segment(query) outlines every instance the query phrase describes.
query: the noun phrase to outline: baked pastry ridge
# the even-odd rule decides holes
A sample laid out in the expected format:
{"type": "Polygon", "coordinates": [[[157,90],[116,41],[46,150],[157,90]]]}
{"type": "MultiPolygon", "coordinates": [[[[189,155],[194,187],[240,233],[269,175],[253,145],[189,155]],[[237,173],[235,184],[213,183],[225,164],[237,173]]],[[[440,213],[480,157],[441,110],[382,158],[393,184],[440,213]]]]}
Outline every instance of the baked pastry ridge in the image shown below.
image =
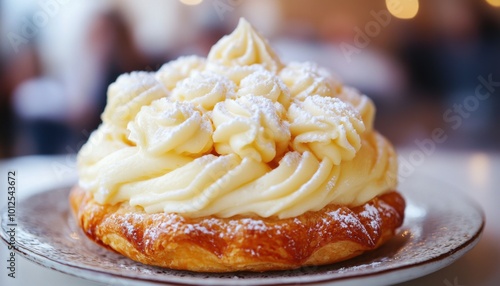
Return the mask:
{"type": "Polygon", "coordinates": [[[130,258],[143,263],[175,269],[205,272],[258,271],[294,269],[302,266],[327,264],[347,259],[378,247],[392,237],[394,230],[402,224],[405,203],[401,195],[394,191],[379,196],[360,206],[352,208],[341,206],[329,205],[317,212],[307,212],[299,216],[287,219],[235,216],[230,218],[206,217],[191,218],[173,213],[146,213],[138,207],[132,207],[128,204],[110,205],[100,205],[93,200],[91,194],[76,186],[71,192],[70,201],[78,222],[82,227],[86,235],[101,245],[112,249],[130,258]]]}

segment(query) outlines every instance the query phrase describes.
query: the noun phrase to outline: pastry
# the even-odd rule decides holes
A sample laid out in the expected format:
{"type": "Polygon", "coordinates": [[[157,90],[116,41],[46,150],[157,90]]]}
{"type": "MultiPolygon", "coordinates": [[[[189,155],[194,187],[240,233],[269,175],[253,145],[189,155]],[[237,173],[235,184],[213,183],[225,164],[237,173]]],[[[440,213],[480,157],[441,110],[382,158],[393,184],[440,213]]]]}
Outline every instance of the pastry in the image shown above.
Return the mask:
{"type": "Polygon", "coordinates": [[[108,88],[108,103],[102,115],[102,123],[78,153],[79,183],[72,190],[69,198],[74,216],[86,235],[97,243],[142,263],[175,269],[205,272],[258,271],[293,269],[303,266],[327,264],[347,259],[378,247],[390,239],[403,221],[405,201],[397,191],[397,159],[392,145],[373,128],[375,108],[371,100],[354,89],[343,85],[325,70],[310,62],[283,64],[264,38],[242,18],[236,30],[213,46],[207,58],[189,56],[167,63],[156,72],[135,72],[121,76],[108,88]]]}

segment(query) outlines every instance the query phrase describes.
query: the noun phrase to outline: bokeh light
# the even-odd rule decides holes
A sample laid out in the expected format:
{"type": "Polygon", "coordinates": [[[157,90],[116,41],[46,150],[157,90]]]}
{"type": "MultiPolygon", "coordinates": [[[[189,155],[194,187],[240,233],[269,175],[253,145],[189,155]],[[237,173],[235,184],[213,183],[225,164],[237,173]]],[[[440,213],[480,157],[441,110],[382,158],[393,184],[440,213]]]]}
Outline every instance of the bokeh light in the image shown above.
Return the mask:
{"type": "Polygon", "coordinates": [[[500,0],[486,0],[486,2],[495,7],[500,7],[500,0]]]}
{"type": "Polygon", "coordinates": [[[203,0],[180,0],[180,2],[186,5],[190,5],[192,6],[200,4],[203,0]]]}
{"type": "MultiPolygon", "coordinates": [[[[419,9],[419,4],[418,0],[386,0],[386,4],[387,8],[392,15],[398,18],[403,19],[410,19],[414,18],[417,14],[419,9]]],[[[497,1],[498,3],[498,0],[490,0],[493,1],[497,1]]]]}

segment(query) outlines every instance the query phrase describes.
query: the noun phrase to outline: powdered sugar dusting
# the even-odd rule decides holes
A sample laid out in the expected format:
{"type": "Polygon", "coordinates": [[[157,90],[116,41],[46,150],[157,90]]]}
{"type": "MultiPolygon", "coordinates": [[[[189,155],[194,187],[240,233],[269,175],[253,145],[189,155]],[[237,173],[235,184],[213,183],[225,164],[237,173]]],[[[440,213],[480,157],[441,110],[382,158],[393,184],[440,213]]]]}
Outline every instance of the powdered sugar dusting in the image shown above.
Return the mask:
{"type": "Polygon", "coordinates": [[[346,103],[341,100],[337,98],[324,97],[315,95],[317,96],[312,96],[307,98],[307,100],[311,100],[315,105],[320,107],[324,110],[329,112],[333,116],[337,118],[340,116],[339,121],[347,122],[350,121],[350,118],[359,118],[359,114],[353,108],[350,104],[346,103]]]}
{"type": "Polygon", "coordinates": [[[369,239],[371,244],[373,244],[373,241],[370,236],[365,227],[360,220],[355,214],[345,208],[340,208],[334,211],[328,212],[328,215],[332,217],[334,221],[339,222],[342,229],[347,233],[351,235],[355,231],[359,230],[369,239]]]}
{"type": "Polygon", "coordinates": [[[379,210],[372,205],[368,204],[366,204],[363,211],[361,213],[360,211],[360,216],[364,217],[370,221],[370,225],[372,229],[375,233],[378,233],[380,226],[379,222],[381,221],[379,210]]]}
{"type": "Polygon", "coordinates": [[[113,85],[117,86],[125,92],[130,92],[134,90],[153,86],[159,83],[155,78],[153,72],[138,71],[134,71],[127,74],[123,74],[119,76],[113,85]]]}
{"type": "Polygon", "coordinates": [[[356,227],[362,226],[359,220],[351,213],[347,213],[342,209],[338,209],[336,210],[328,213],[334,220],[340,222],[341,227],[345,229],[351,228],[355,226],[356,227]]]}
{"type": "MultiPolygon", "coordinates": [[[[286,164],[286,165],[291,167],[296,166],[302,161],[302,157],[299,152],[289,152],[285,154],[285,156],[281,159],[280,164],[286,164]]],[[[307,156],[307,154],[305,152],[303,156],[307,156]]]]}
{"type": "MultiPolygon", "coordinates": [[[[173,214],[153,214],[147,217],[152,222],[152,226],[146,229],[144,236],[146,246],[150,245],[160,238],[162,234],[179,232],[179,230],[186,221],[180,216],[173,214]]],[[[142,218],[139,220],[142,221],[142,218]]]]}
{"type": "Polygon", "coordinates": [[[268,228],[262,220],[258,220],[246,218],[245,219],[241,219],[240,222],[244,224],[247,229],[250,230],[261,232],[264,232],[268,230],[268,228]]]}

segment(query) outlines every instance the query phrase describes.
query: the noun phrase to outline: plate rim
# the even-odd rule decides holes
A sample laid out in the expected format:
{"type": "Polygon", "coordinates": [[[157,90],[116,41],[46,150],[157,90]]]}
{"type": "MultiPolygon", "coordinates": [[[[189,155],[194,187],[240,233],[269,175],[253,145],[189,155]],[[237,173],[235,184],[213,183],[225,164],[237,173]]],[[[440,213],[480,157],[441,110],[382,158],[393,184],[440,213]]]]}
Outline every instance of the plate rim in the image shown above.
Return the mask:
{"type": "MultiPolygon", "coordinates": [[[[389,276],[395,272],[406,271],[426,265],[440,264],[438,266],[432,267],[425,273],[420,273],[412,275],[407,275],[403,280],[385,281],[385,283],[399,283],[427,275],[451,264],[470,250],[478,243],[484,230],[486,222],[486,218],[484,210],[476,201],[466,194],[458,190],[455,195],[472,207],[481,216],[481,222],[479,227],[474,234],[460,245],[436,256],[419,262],[393,267],[395,268],[376,270],[369,273],[362,273],[360,274],[352,273],[342,277],[319,277],[311,281],[283,281],[269,280],[269,284],[262,278],[248,278],[236,279],[232,281],[234,285],[287,285],[291,283],[298,285],[305,285],[348,282],[357,279],[368,279],[375,276],[389,276]]],[[[184,283],[172,280],[167,281],[129,276],[118,273],[111,273],[101,270],[84,267],[52,259],[19,243],[13,250],[26,259],[43,267],[86,280],[102,283],[109,283],[109,280],[118,279],[125,282],[119,285],[155,284],[160,285],[193,285],[194,281],[190,283],[184,283]],[[102,279],[89,279],[89,277],[95,277],[96,273],[102,279]],[[61,266],[67,270],[60,269],[61,266]],[[77,273],[70,270],[77,270],[77,273]]],[[[29,200],[31,198],[38,195],[43,195],[63,189],[69,191],[72,186],[56,187],[37,192],[22,198],[21,201],[29,200]]],[[[3,242],[8,245],[8,238],[3,227],[0,227],[0,237],[3,242]]],[[[221,278],[209,278],[204,281],[211,280],[213,281],[207,285],[218,285],[217,280],[220,283],[221,278]]],[[[7,208],[3,207],[0,213],[0,226],[3,222],[3,215],[7,208]]],[[[72,217],[68,204],[66,209],[72,217]]],[[[405,192],[401,192],[406,201],[405,192]]],[[[178,277],[177,281],[183,279],[183,277],[178,277]]]]}

